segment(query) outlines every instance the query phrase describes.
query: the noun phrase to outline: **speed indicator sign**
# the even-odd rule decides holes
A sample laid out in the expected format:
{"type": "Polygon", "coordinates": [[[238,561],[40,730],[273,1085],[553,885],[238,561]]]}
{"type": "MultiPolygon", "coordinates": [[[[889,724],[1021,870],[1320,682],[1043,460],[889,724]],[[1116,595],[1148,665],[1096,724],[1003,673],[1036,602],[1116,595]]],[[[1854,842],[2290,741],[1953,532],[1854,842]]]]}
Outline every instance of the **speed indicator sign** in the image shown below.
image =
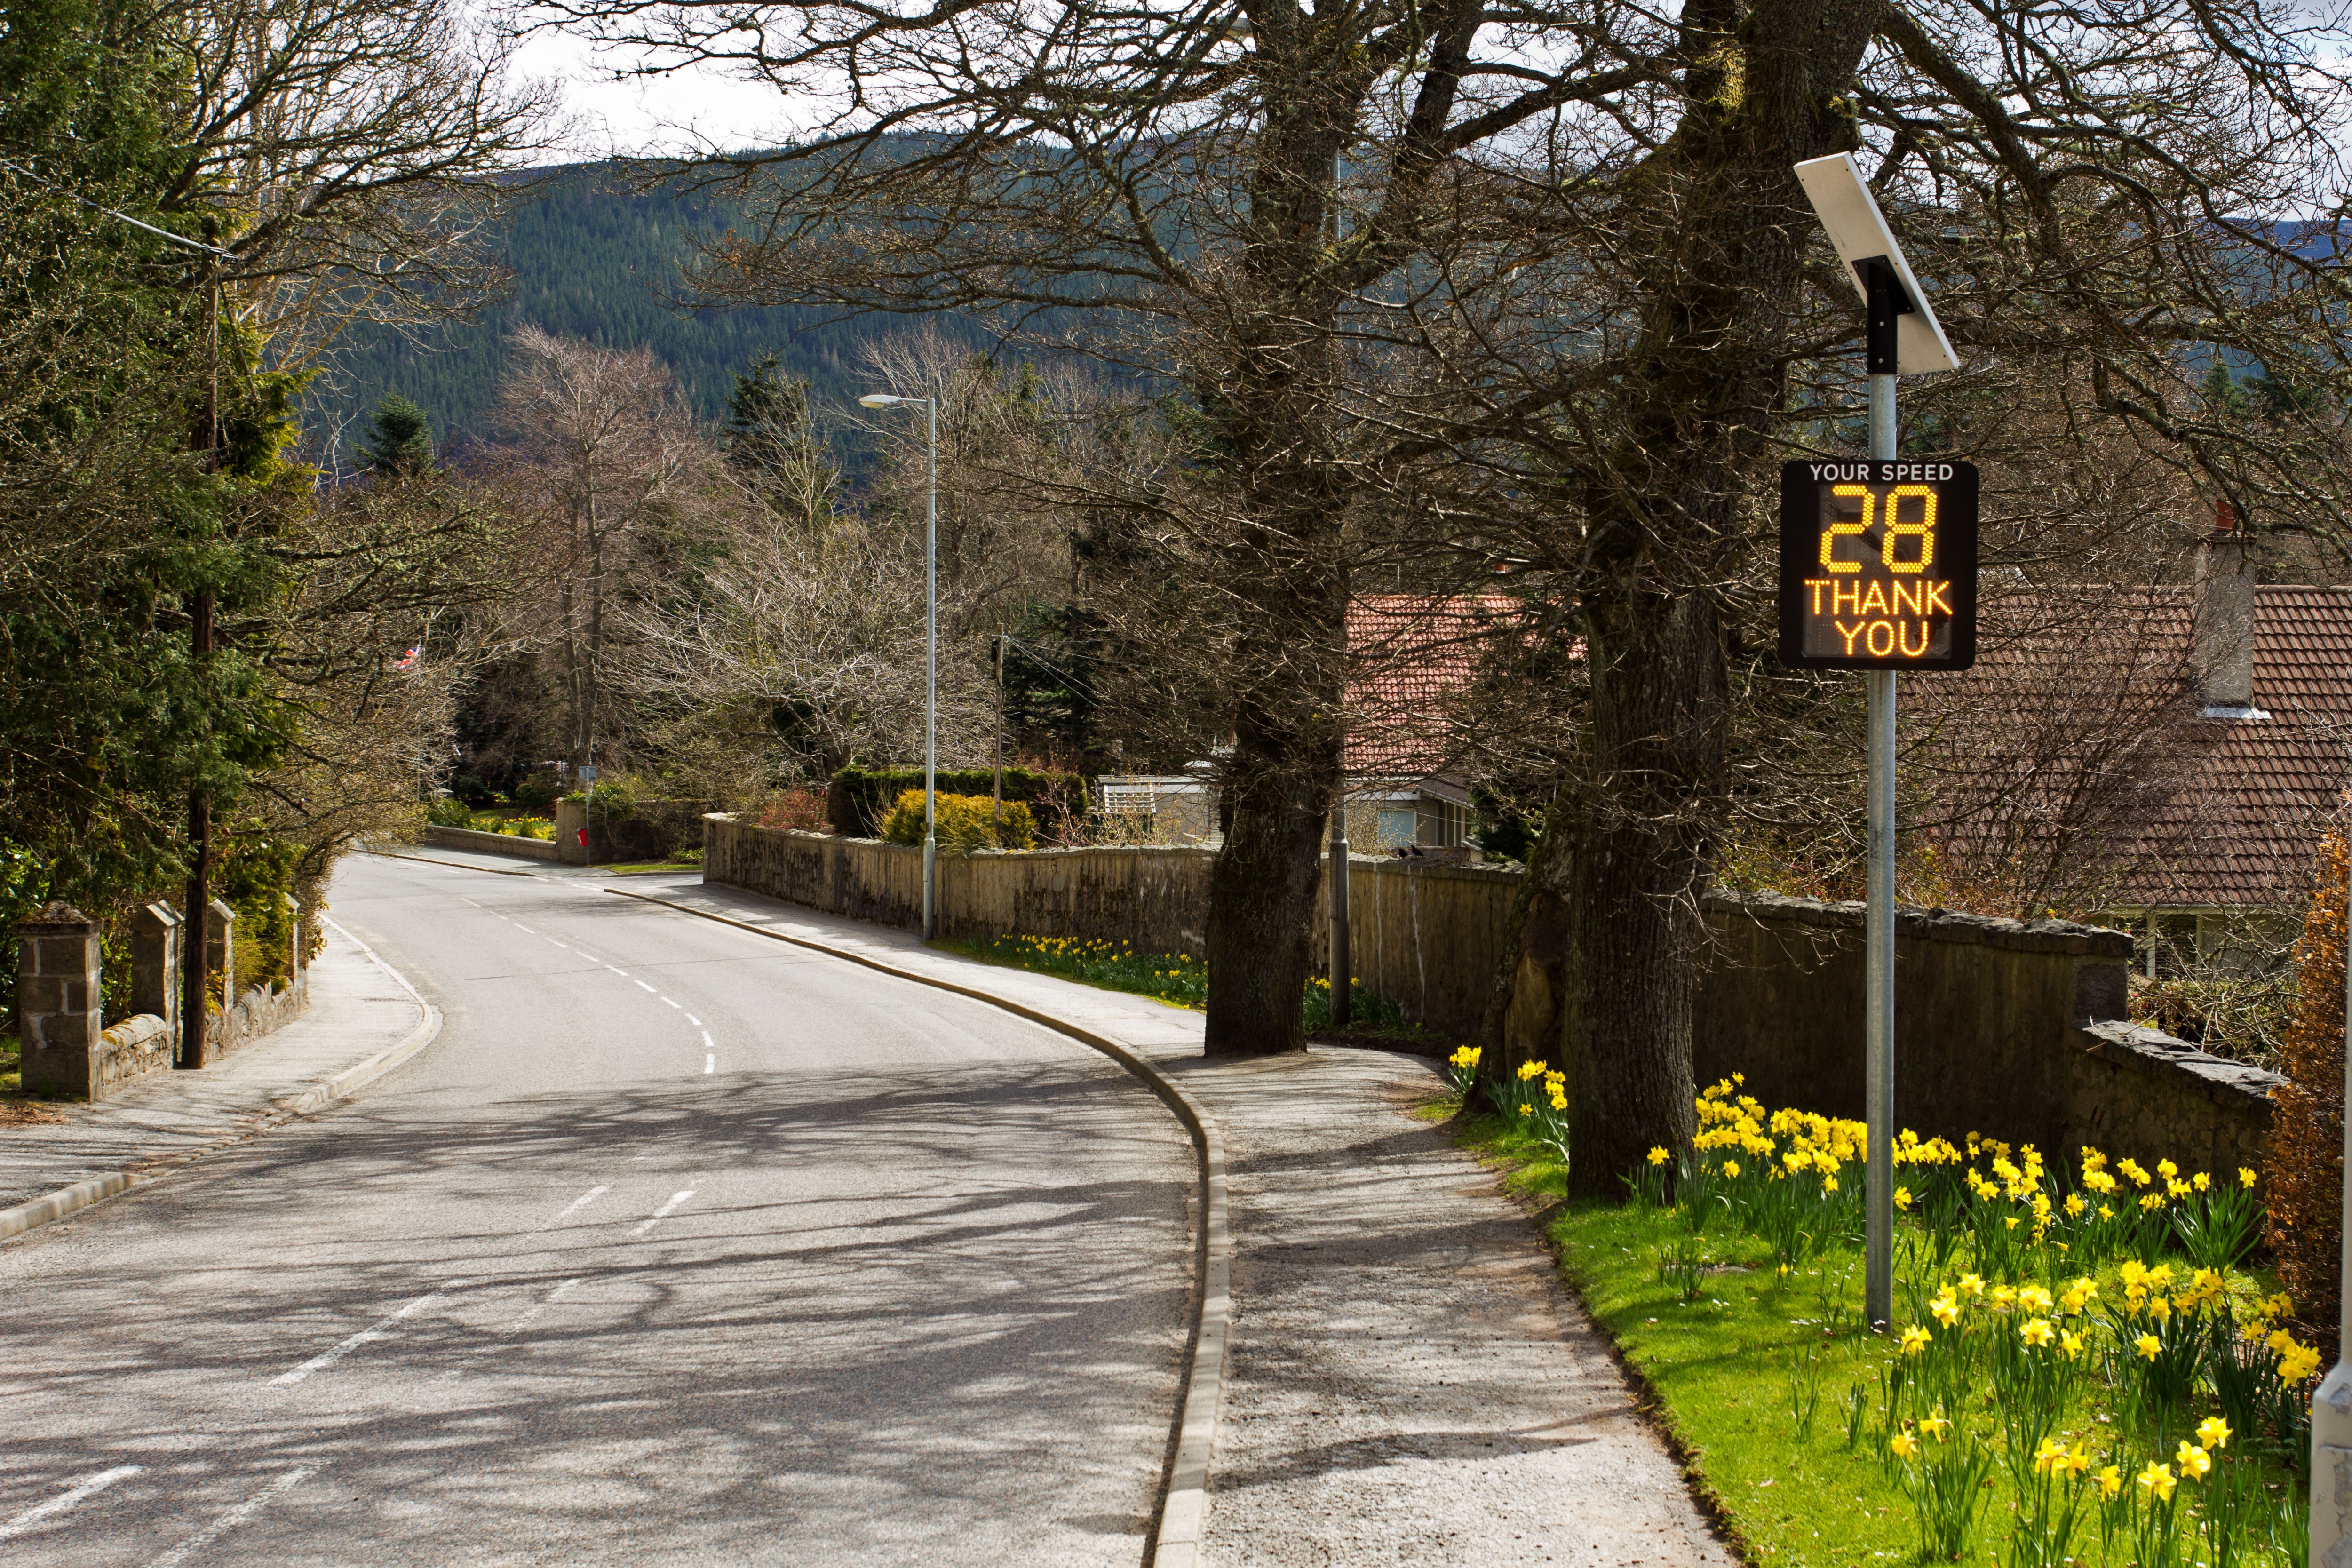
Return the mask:
{"type": "Polygon", "coordinates": [[[1973,464],[1948,460],[1803,461],[1785,464],[1781,482],[1780,602],[1781,662],[1794,668],[1864,669],[1965,669],[1975,654],[1978,477],[1973,464]]]}

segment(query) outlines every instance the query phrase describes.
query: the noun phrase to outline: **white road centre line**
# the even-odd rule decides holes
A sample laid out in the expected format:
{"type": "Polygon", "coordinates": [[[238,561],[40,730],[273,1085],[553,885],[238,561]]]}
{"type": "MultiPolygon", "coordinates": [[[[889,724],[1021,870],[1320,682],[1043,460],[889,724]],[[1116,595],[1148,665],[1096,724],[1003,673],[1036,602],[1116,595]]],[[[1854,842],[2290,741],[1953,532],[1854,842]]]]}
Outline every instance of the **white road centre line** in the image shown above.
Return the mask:
{"type": "Polygon", "coordinates": [[[529,934],[539,934],[532,928],[520,924],[520,922],[515,922],[518,930],[529,934]]]}
{"type": "Polygon", "coordinates": [[[453,1279],[440,1289],[417,1298],[370,1328],[354,1334],[293,1370],[270,1380],[271,1386],[284,1386],[300,1383],[315,1372],[331,1365],[362,1345],[386,1337],[396,1323],[444,1298],[446,1294],[472,1282],[467,1279],[453,1279]]]}
{"type": "Polygon", "coordinates": [[[608,1184],[598,1184],[569,1205],[558,1216],[559,1220],[569,1216],[611,1190],[608,1184]]]}
{"type": "Polygon", "coordinates": [[[633,1237],[643,1236],[663,1218],[667,1216],[677,1207],[694,1196],[694,1190],[689,1189],[678,1192],[649,1218],[640,1223],[632,1232],[633,1237]]]}
{"type": "Polygon", "coordinates": [[[461,896],[459,900],[478,909],[483,907],[477,901],[461,896]]]}
{"type": "Polygon", "coordinates": [[[641,980],[636,980],[633,983],[650,993],[658,994],[656,988],[641,980]]]}
{"type": "Polygon", "coordinates": [[[707,1048],[715,1050],[715,1045],[709,1031],[705,1028],[701,1033],[701,1038],[707,1048]]]}
{"type": "Polygon", "coordinates": [[[690,1025],[698,1028],[701,1026],[699,1018],[688,1013],[688,1020],[690,1025]]]}
{"type": "Polygon", "coordinates": [[[21,1511],[0,1526],[0,1542],[23,1533],[69,1510],[83,1500],[121,1479],[142,1473],[145,1468],[138,1465],[124,1465],[99,1472],[75,1484],[63,1492],[21,1511]]]}
{"type": "Polygon", "coordinates": [[[659,998],[667,1005],[682,1011],[681,1005],[665,994],[659,998]]]}
{"type": "Polygon", "coordinates": [[[231,1530],[247,1521],[275,1497],[293,1488],[314,1473],[314,1468],[305,1467],[284,1471],[256,1494],[228,1510],[215,1521],[153,1561],[149,1568],[175,1568],[231,1530]]]}
{"type": "Polygon", "coordinates": [[[551,938],[548,938],[551,944],[556,946],[560,949],[566,951],[572,951],[567,945],[551,938]]]}
{"type": "Polygon", "coordinates": [[[612,972],[624,977],[629,977],[626,972],[606,963],[604,966],[612,972]]]}
{"type": "Polygon", "coordinates": [[[706,1063],[705,1071],[706,1075],[715,1073],[715,1053],[709,1053],[706,1057],[706,1063]]]}
{"type": "Polygon", "coordinates": [[[582,1282],[584,1277],[573,1277],[560,1283],[546,1297],[525,1310],[508,1325],[504,1332],[512,1333],[528,1326],[573,1287],[582,1282]]]}

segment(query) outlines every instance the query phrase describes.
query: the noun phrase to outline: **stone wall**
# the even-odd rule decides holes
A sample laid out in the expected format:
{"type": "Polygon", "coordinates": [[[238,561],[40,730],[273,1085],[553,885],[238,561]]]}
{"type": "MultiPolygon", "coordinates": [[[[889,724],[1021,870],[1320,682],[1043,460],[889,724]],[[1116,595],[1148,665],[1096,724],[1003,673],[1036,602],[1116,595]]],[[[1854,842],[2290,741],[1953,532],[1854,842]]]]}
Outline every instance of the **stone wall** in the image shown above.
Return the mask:
{"type": "MultiPolygon", "coordinates": [[[[950,938],[981,938],[1007,934],[1091,937],[1129,942],[1144,952],[1198,952],[1203,948],[1212,851],[1187,847],[1118,847],[940,855],[937,861],[938,932],[950,938]]],[[[725,816],[706,817],[704,878],[862,920],[914,930],[921,924],[922,853],[919,847],[811,833],[760,828],[725,816]]]]}
{"type": "Polygon", "coordinates": [[[93,1086],[85,1092],[95,1101],[148,1075],[171,1068],[178,1043],[163,1016],[149,1013],[134,1015],[102,1030],[100,1050],[92,1070],[93,1086]]]}
{"type": "Polygon", "coordinates": [[[418,842],[448,847],[475,849],[559,862],[566,858],[557,842],[473,830],[428,825],[418,830],[418,842]]]}
{"type": "MultiPolygon", "coordinates": [[[[2276,1076],[2210,1057],[2182,1041],[2124,1023],[2129,935],[2057,921],[2019,922],[1906,909],[1896,921],[1897,1121],[1926,1135],[1980,1132],[2070,1159],[2083,1142],[2149,1163],[2165,1156],[2220,1174],[2259,1163],[2276,1076]]],[[[1706,909],[1711,941],[1694,1007],[1694,1070],[1702,1083],[1738,1072],[1759,1100],[1858,1119],[1864,1115],[1862,906],[1766,896],[1717,897],[1706,909]]],[[[1213,851],[1187,848],[1110,848],[940,857],[940,931],[950,938],[1014,933],[1127,941],[1148,952],[1201,952],[1213,851]]],[[[1365,984],[1447,1041],[1475,1037],[1510,945],[1520,872],[1393,858],[1350,857],[1349,923],[1354,971],[1365,984]]],[[[920,849],[756,826],[715,816],[706,819],[705,879],[908,930],[920,926],[920,849]]],[[[1328,920],[1319,894],[1310,934],[1316,963],[1326,963],[1328,920]]]]}
{"type": "MultiPolygon", "coordinates": [[[[132,916],[132,994],[134,1005],[161,1010],[142,1011],[101,1028],[100,948],[97,923],[68,905],[52,904],[18,926],[19,970],[16,1006],[20,1041],[20,1084],[29,1093],[100,1100],[174,1064],[180,1044],[176,1016],[182,950],[179,918],[166,906],[151,904],[132,916]]],[[[280,986],[254,985],[227,1006],[208,1012],[203,1067],[281,1027],[302,1011],[308,1001],[306,934],[310,918],[298,904],[290,949],[292,979],[280,986]]],[[[234,911],[214,901],[208,950],[213,969],[235,981],[234,911]]]]}
{"type": "MultiPolygon", "coordinates": [[[[1896,919],[1895,1085],[1897,1122],[1925,1134],[1958,1138],[1972,1131],[2071,1159],[2084,1142],[2150,1163],[2161,1156],[2221,1174],[2258,1162],[2277,1076],[2214,1058],[2158,1032],[2124,1023],[2131,941],[2126,933],[2052,921],[2026,922],[1905,909],[1896,919]]],[[[1857,1120],[1864,1116],[1864,940],[1862,906],[1752,895],[1710,900],[1707,913],[1715,945],[1694,1008],[1694,1068],[1701,1082],[1744,1072],[1747,1091],[1771,1106],[1794,1105],[1857,1120]]]]}

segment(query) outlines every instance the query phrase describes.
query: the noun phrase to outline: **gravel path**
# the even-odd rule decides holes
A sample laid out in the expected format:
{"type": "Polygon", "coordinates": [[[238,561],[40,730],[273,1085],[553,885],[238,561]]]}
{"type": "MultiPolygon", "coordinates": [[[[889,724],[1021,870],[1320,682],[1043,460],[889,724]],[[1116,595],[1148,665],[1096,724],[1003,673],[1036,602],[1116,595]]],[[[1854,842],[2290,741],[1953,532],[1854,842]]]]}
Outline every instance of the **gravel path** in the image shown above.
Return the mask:
{"type": "Polygon", "coordinates": [[[1232,1161],[1235,1236],[1234,1363],[1213,1471],[1207,1558],[1217,1566],[1403,1563],[1729,1563],[1658,1438],[1633,1413],[1629,1389],[1517,1205],[1440,1129],[1410,1114],[1440,1087],[1432,1063],[1383,1052],[1318,1048],[1307,1058],[1186,1067],[1181,1080],[1221,1117],[1232,1161]]]}

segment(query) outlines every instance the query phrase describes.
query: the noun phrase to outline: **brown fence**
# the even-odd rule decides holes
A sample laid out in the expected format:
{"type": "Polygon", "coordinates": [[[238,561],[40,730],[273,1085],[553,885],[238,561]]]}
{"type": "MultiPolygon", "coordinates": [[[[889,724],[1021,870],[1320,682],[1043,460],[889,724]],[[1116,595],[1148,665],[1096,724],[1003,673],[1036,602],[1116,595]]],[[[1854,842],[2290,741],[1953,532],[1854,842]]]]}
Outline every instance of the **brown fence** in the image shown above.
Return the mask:
{"type": "MultiPolygon", "coordinates": [[[[2221,1060],[2123,1019],[2130,939],[2125,933],[2054,921],[2018,921],[1905,910],[1897,931],[1897,1119],[1925,1135],[1979,1131],[2059,1156],[2085,1142],[2148,1161],[2166,1156],[2218,1173],[2257,1163],[2276,1076],[2221,1060]]],[[[1756,896],[1708,900],[1709,946],[1694,1013],[1694,1068],[1702,1083],[1739,1072],[1759,1100],[1859,1119],[1863,1114],[1863,935],[1860,906],[1756,896]]],[[[1020,934],[1125,940],[1148,952],[1201,952],[1214,851],[1196,848],[1103,848],[940,857],[939,928],[947,937],[1020,934]]],[[[1353,969],[1362,983],[1447,1040],[1475,1037],[1508,950],[1522,874],[1493,868],[1355,856],[1350,862],[1349,921],[1353,969]]],[[[920,922],[920,849],[821,835],[764,829],[715,816],[706,819],[706,879],[910,930],[920,922]]],[[[1328,920],[1319,895],[1311,932],[1316,963],[1326,963],[1328,920]]]]}

